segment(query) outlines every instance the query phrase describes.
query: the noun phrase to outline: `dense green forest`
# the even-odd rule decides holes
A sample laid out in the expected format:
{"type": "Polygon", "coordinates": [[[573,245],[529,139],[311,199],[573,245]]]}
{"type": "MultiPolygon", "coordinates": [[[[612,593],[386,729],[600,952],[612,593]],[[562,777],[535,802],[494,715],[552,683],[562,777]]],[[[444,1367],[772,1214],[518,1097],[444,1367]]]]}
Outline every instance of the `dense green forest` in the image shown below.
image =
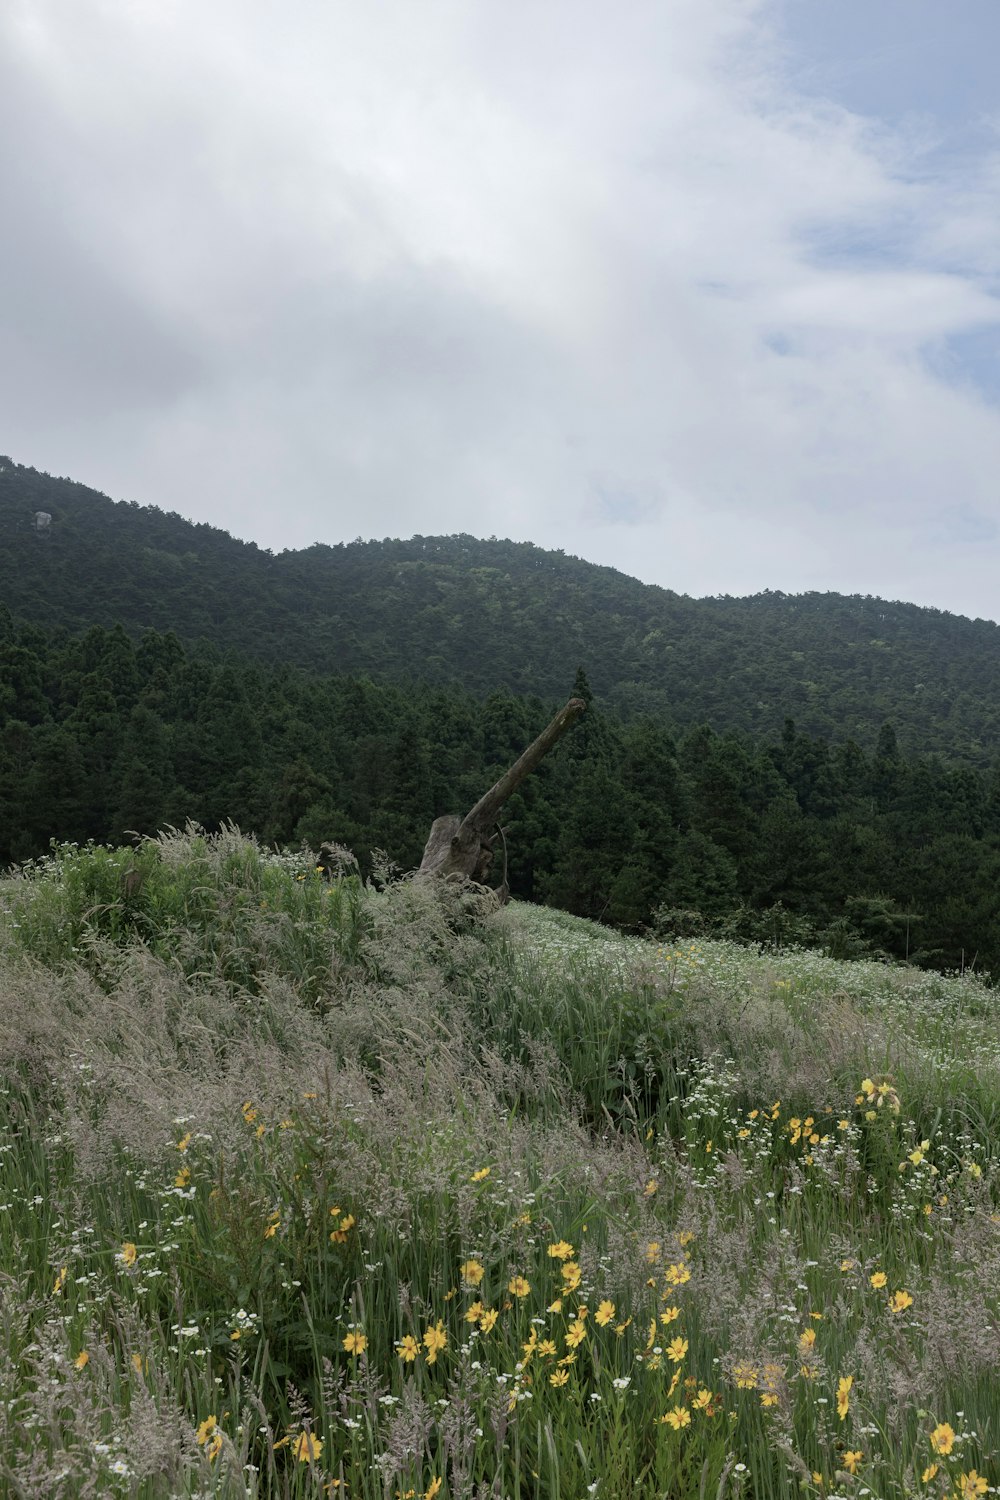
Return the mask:
{"type": "Polygon", "coordinates": [[[0,597],[16,617],[73,631],[121,622],[135,640],[145,628],[177,632],[187,644],[203,639],[264,662],[403,683],[412,679],[485,697],[497,688],[550,701],[565,693],[567,676],[581,660],[605,709],[628,719],[650,717],[680,735],[707,721],[717,729],[779,737],[786,716],[808,734],[857,743],[873,755],[881,725],[891,719],[904,754],[939,753],[949,761],[988,770],[1000,740],[1000,626],[870,597],[818,594],[699,599],[640,583],[614,570],[526,544],[459,536],[321,546],[274,555],[219,531],[149,507],[117,503],[85,487],[0,458],[0,597]],[[33,527],[37,510],[53,518],[44,532],[33,527]]]}
{"type": "MultiPolygon", "coordinates": [[[[819,942],[835,955],[879,951],[940,967],[1000,968],[1000,774],[929,757],[904,757],[891,725],[883,725],[873,751],[807,734],[788,719],[779,734],[765,740],[697,725],[677,737],[651,717],[620,719],[592,700],[587,714],[509,804],[510,881],[514,894],[633,929],[719,933],[760,940],[819,942]]],[[[415,865],[434,815],[467,808],[545,724],[557,703],[496,690],[481,701],[458,687],[383,682],[280,668],[149,629],[135,642],[121,626],[75,634],[15,623],[6,610],[0,619],[0,862],[26,860],[59,841],[116,840],[192,819],[212,828],[227,818],[277,844],[337,842],[355,851],[369,871],[369,851],[382,848],[403,869],[415,865]]],[[[561,687],[591,695],[580,673],[561,687]]]]}

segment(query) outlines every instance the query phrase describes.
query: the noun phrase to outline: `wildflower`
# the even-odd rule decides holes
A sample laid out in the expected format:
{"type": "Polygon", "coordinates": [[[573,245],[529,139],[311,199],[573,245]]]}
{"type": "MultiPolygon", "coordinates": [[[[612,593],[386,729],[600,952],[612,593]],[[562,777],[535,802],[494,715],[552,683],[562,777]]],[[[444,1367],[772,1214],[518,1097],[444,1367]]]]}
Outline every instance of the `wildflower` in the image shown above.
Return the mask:
{"type": "Polygon", "coordinates": [[[487,1309],[481,1315],[479,1319],[479,1328],[482,1333],[487,1333],[491,1331],[495,1325],[499,1315],[497,1309],[487,1309]]]}
{"type": "Polygon", "coordinates": [[[477,1260],[471,1257],[460,1266],[460,1274],[463,1281],[470,1286],[478,1286],[485,1275],[484,1266],[477,1260]]]}
{"type": "Polygon", "coordinates": [[[78,1355],[73,1362],[76,1369],[81,1371],[89,1362],[90,1357],[87,1350],[82,1350],[78,1355]]]}
{"type": "Polygon", "coordinates": [[[182,1153],[186,1152],[190,1144],[192,1137],[191,1131],[182,1136],[184,1137],[175,1145],[178,1152],[182,1153]]]}
{"type": "Polygon", "coordinates": [[[125,1267],[130,1268],[135,1264],[137,1257],[137,1248],[134,1242],[124,1242],[120,1251],[116,1257],[125,1267]]]}
{"type": "Polygon", "coordinates": [[[644,1190],[644,1196],[649,1197],[655,1195],[658,1190],[658,1182],[654,1179],[650,1179],[646,1184],[644,1190]]]}
{"type": "Polygon", "coordinates": [[[837,1402],[838,1417],[842,1421],[846,1419],[849,1408],[850,1391],[853,1384],[853,1376],[845,1376],[838,1380],[837,1394],[836,1398],[837,1402]]]}
{"type": "Polygon", "coordinates": [[[485,1309],[483,1304],[479,1299],[468,1306],[464,1315],[465,1320],[473,1324],[477,1323],[485,1309]]]}
{"type": "Polygon", "coordinates": [[[482,1182],[491,1174],[491,1168],[488,1166],[479,1169],[471,1175],[469,1180],[474,1183],[482,1182]]]}
{"type": "Polygon", "coordinates": [[[423,1500],[433,1500],[438,1494],[441,1489],[443,1482],[442,1476],[437,1476],[431,1482],[427,1489],[424,1491],[423,1500]]]}
{"type": "Polygon", "coordinates": [[[216,1416],[211,1415],[199,1425],[196,1435],[199,1446],[203,1446],[210,1461],[214,1460],[220,1451],[223,1443],[223,1436],[218,1427],[216,1416]]]}
{"type": "Polygon", "coordinates": [[[507,1290],[511,1295],[520,1299],[527,1297],[530,1293],[531,1288],[529,1282],[522,1276],[518,1275],[511,1278],[508,1284],[507,1290]]]}
{"type": "Polygon", "coordinates": [[[550,1339],[546,1339],[539,1342],[537,1348],[537,1353],[541,1356],[550,1357],[555,1355],[557,1351],[556,1343],[550,1339]]]}
{"type": "Polygon", "coordinates": [[[913,1297],[906,1291],[901,1289],[896,1291],[890,1299],[889,1304],[890,1310],[895,1313],[900,1313],[913,1304],[913,1297]]]}
{"type": "Polygon", "coordinates": [[[677,1430],[688,1427],[691,1421],[690,1410],[680,1405],[676,1405],[660,1419],[661,1424],[666,1424],[677,1430]]]}
{"type": "Polygon", "coordinates": [[[428,1326],[423,1335],[423,1340],[427,1353],[427,1363],[432,1365],[436,1362],[438,1353],[447,1346],[447,1335],[444,1329],[443,1322],[439,1319],[434,1326],[428,1326]]]}
{"type": "Polygon", "coordinates": [[[956,1434],[950,1424],[945,1422],[937,1425],[930,1435],[930,1443],[932,1448],[937,1454],[946,1456],[950,1454],[954,1445],[956,1434]]]}
{"type": "Polygon", "coordinates": [[[413,1335],[408,1334],[396,1343],[397,1354],[405,1363],[411,1363],[416,1360],[419,1350],[418,1343],[413,1335]]]}
{"type": "Polygon", "coordinates": [[[678,1242],[682,1249],[692,1242],[695,1238],[695,1231],[687,1230],[683,1230],[678,1232],[676,1237],[678,1242]]]}
{"type": "Polygon", "coordinates": [[[549,1313],[557,1314],[562,1311],[562,1299],[560,1296],[547,1306],[546,1311],[549,1313]]]}
{"type": "Polygon", "coordinates": [[[570,1325],[566,1333],[566,1343],[569,1348],[576,1348],[586,1338],[586,1328],[584,1320],[578,1316],[570,1325]]]}
{"type": "Polygon", "coordinates": [[[580,1266],[574,1261],[568,1261],[562,1264],[560,1271],[565,1291],[573,1291],[579,1287],[582,1277],[580,1266]]]}
{"type": "Polygon", "coordinates": [[[280,1225],[280,1210],[275,1210],[269,1216],[267,1225],[264,1231],[264,1239],[272,1238],[276,1233],[280,1225]]]}
{"type": "Polygon", "coordinates": [[[131,1364],[136,1373],[142,1375],[146,1367],[141,1355],[135,1351],[131,1356],[131,1364]]]}
{"type": "Polygon", "coordinates": [[[857,1473],[864,1456],[863,1450],[849,1450],[844,1453],[843,1462],[850,1474],[854,1475],[857,1473]]]}
{"type": "Polygon", "coordinates": [[[927,1484],[936,1476],[939,1470],[939,1465],[935,1462],[926,1467],[922,1472],[921,1479],[922,1483],[927,1484]]]}
{"type": "Polygon", "coordinates": [[[174,1185],[179,1188],[184,1188],[189,1184],[191,1176],[190,1168],[186,1166],[182,1166],[175,1175],[174,1181],[174,1185]]]}
{"type": "Polygon", "coordinates": [[[669,1265],[665,1274],[666,1281],[672,1286],[681,1285],[691,1280],[691,1272],[686,1262],[669,1265]]]}
{"type": "Polygon", "coordinates": [[[342,1342],[345,1351],[355,1356],[362,1354],[367,1348],[367,1337],[361,1330],[351,1330],[344,1338],[342,1342]]]}
{"type": "Polygon", "coordinates": [[[872,1287],[876,1289],[881,1289],[885,1287],[887,1283],[887,1273],[880,1271],[872,1274],[869,1279],[872,1287]]]}
{"type": "Polygon", "coordinates": [[[841,1272],[848,1272],[856,1268],[856,1261],[850,1258],[848,1258],[841,1261],[839,1268],[841,1272]]]}
{"type": "Polygon", "coordinates": [[[713,1394],[711,1390],[707,1388],[700,1388],[692,1401],[692,1405],[699,1410],[707,1410],[710,1406],[713,1398],[713,1394]]]}
{"type": "Polygon", "coordinates": [[[667,1348],[667,1356],[673,1363],[680,1363],[687,1354],[689,1345],[687,1340],[678,1336],[671,1341],[667,1348]]]}
{"type": "Polygon", "coordinates": [[[647,1244],[645,1252],[645,1258],[648,1264],[652,1265],[656,1263],[660,1257],[661,1249],[660,1241],[652,1241],[647,1244]]]}
{"type": "Polygon", "coordinates": [[[758,1373],[756,1366],[742,1360],[735,1365],[733,1374],[737,1387],[741,1389],[754,1389],[757,1383],[758,1373]]]}
{"type": "Polygon", "coordinates": [[[567,1369],[561,1368],[552,1372],[549,1377],[549,1383],[554,1387],[559,1387],[563,1386],[568,1382],[569,1374],[567,1369]]]}
{"type": "Polygon", "coordinates": [[[989,1486],[986,1478],[978,1475],[976,1470],[972,1469],[967,1473],[961,1473],[959,1483],[959,1494],[963,1497],[976,1497],[984,1495],[988,1492],[989,1486]]]}
{"type": "Polygon", "coordinates": [[[816,1331],[812,1328],[807,1328],[800,1333],[798,1341],[800,1349],[803,1353],[807,1353],[814,1347],[816,1340],[816,1331]]]}
{"type": "Polygon", "coordinates": [[[769,1391],[762,1393],[760,1399],[762,1407],[766,1408],[774,1406],[778,1404],[778,1394],[769,1391]]]}
{"type": "Polygon", "coordinates": [[[294,1440],[291,1449],[292,1455],[300,1462],[312,1462],[320,1457],[323,1445],[323,1440],[308,1432],[303,1431],[294,1440]]]}
{"type": "Polygon", "coordinates": [[[660,1321],[664,1326],[668,1326],[680,1316],[680,1309],[675,1306],[668,1306],[660,1315],[660,1321]]]}
{"type": "Polygon", "coordinates": [[[605,1326],[611,1322],[615,1317],[616,1309],[615,1304],[608,1300],[601,1301],[595,1314],[595,1322],[600,1326],[605,1326]]]}
{"type": "Polygon", "coordinates": [[[571,1244],[565,1240],[561,1240],[552,1244],[547,1247],[547,1253],[550,1258],[566,1261],[572,1258],[574,1254],[574,1250],[571,1244]]]}
{"type": "Polygon", "coordinates": [[[68,1270],[67,1266],[62,1266],[55,1277],[52,1292],[53,1295],[61,1295],[66,1281],[68,1270]]]}

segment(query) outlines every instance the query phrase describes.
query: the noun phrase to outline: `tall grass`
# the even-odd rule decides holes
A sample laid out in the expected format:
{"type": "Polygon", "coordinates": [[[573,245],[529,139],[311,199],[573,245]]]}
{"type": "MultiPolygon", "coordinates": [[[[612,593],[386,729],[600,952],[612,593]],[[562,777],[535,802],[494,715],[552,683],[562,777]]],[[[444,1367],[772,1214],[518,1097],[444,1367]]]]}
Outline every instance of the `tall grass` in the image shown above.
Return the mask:
{"type": "Polygon", "coordinates": [[[958,1495],[999,1480],[1000,1248],[997,1162],[1000,1037],[991,995],[971,981],[710,944],[660,949],[537,909],[478,910],[453,893],[406,883],[374,891],[349,873],[330,883],[307,861],[273,858],[231,829],[216,838],[176,832],[134,850],[66,849],[0,885],[0,1491],[13,1495],[470,1497],[958,1495]]]}

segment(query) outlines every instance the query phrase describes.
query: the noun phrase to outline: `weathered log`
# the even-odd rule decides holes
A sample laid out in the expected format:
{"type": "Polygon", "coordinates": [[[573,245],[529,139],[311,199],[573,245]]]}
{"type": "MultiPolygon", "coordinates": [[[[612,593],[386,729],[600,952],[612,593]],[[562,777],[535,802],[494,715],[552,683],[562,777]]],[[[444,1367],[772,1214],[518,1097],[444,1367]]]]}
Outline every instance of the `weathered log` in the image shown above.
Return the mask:
{"type": "MultiPolygon", "coordinates": [[[[498,837],[503,835],[496,822],[502,807],[547,753],[585,710],[586,704],[583,699],[575,698],[570,700],[512,766],[462,819],[452,813],[437,818],[432,825],[418,872],[419,876],[438,876],[454,880],[469,880],[482,884],[486,883],[498,837]]],[[[505,870],[500,892],[504,899],[507,895],[505,870]]]]}

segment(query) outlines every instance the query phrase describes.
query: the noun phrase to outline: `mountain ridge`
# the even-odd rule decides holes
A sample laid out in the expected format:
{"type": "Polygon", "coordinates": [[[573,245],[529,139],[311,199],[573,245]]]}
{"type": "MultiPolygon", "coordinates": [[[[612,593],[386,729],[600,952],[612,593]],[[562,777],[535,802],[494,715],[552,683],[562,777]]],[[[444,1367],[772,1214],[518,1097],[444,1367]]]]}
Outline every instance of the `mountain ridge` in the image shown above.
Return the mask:
{"type": "Polygon", "coordinates": [[[121,622],[134,635],[148,627],[316,671],[462,686],[482,696],[499,686],[549,699],[563,697],[580,663],[604,703],[625,716],[650,715],[679,728],[703,721],[756,734],[775,732],[787,716],[809,732],[872,744],[883,721],[893,720],[906,747],[985,765],[1000,747],[1000,625],[925,606],[866,595],[768,590],[752,596],[692,596],[632,578],[618,569],[524,542],[459,535],[326,543],[276,553],[179,514],[108,497],[73,480],[58,479],[0,457],[0,597],[16,617],[69,631],[121,622]],[[32,529],[36,510],[53,516],[46,534],[32,529]]]}

